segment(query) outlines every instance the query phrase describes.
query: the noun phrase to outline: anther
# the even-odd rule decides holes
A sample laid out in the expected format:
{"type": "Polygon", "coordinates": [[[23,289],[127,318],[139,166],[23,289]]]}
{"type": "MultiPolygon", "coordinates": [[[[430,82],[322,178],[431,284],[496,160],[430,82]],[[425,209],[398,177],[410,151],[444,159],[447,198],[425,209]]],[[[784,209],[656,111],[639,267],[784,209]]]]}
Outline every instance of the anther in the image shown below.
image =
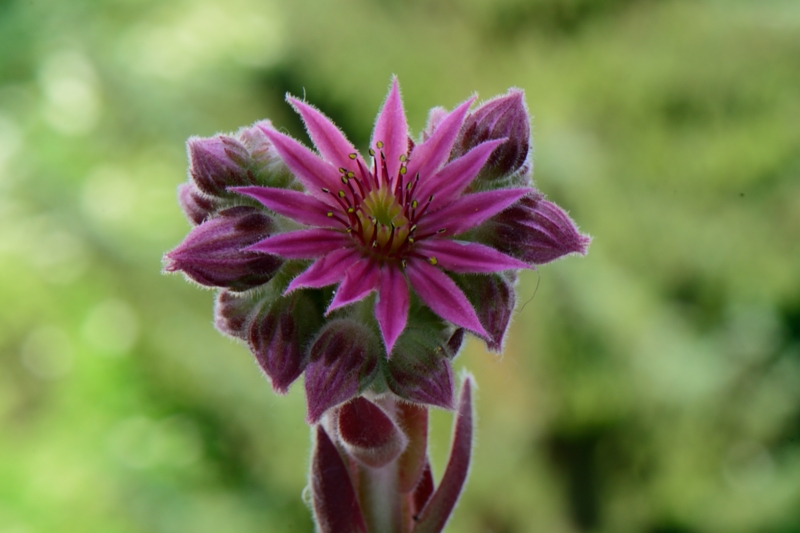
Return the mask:
{"type": "Polygon", "coordinates": [[[418,225],[414,224],[409,228],[409,232],[412,233],[417,230],[417,226],[418,225]]]}
{"type": "Polygon", "coordinates": [[[346,195],[345,191],[341,190],[339,191],[338,192],[338,196],[341,198],[345,198],[346,196],[346,195]]]}
{"type": "Polygon", "coordinates": [[[407,167],[405,166],[401,166],[399,172],[401,175],[405,175],[407,172],[407,167]]]}
{"type": "Polygon", "coordinates": [[[371,148],[370,147],[368,151],[370,156],[374,157],[375,155],[375,151],[371,148]]]}
{"type": "Polygon", "coordinates": [[[404,269],[407,265],[407,264],[406,260],[401,260],[401,265],[404,269]]]}
{"type": "Polygon", "coordinates": [[[378,149],[382,149],[384,147],[384,143],[381,141],[377,141],[376,145],[378,149]]]}
{"type": "Polygon", "coordinates": [[[355,209],[354,207],[349,207],[347,210],[347,212],[351,214],[354,213],[355,209]]]}
{"type": "Polygon", "coordinates": [[[351,153],[348,155],[349,159],[354,160],[357,158],[357,153],[351,153]]]}
{"type": "Polygon", "coordinates": [[[417,200],[413,200],[411,203],[411,205],[412,209],[416,209],[418,206],[418,202],[417,200]]]}
{"type": "Polygon", "coordinates": [[[330,193],[330,190],[326,188],[322,188],[322,191],[327,194],[330,193]]]}
{"type": "Polygon", "coordinates": [[[408,240],[409,244],[413,244],[415,241],[416,240],[412,237],[408,237],[408,240]]]}
{"type": "Polygon", "coordinates": [[[428,258],[429,263],[434,266],[438,264],[438,260],[434,257],[432,256],[428,258]]]}
{"type": "Polygon", "coordinates": [[[350,179],[354,178],[354,173],[351,171],[347,171],[346,174],[347,178],[350,179]]]}
{"type": "Polygon", "coordinates": [[[347,169],[343,167],[340,167],[339,170],[339,172],[343,174],[347,173],[347,169]]]}
{"type": "Polygon", "coordinates": [[[348,177],[345,175],[344,175],[341,177],[342,183],[347,184],[348,182],[348,177]]]}
{"type": "Polygon", "coordinates": [[[442,234],[446,232],[446,228],[442,228],[438,230],[437,229],[437,234],[442,234]]]}
{"type": "Polygon", "coordinates": [[[399,160],[402,162],[403,162],[407,161],[407,157],[406,154],[402,154],[399,156],[399,160]]]}
{"type": "Polygon", "coordinates": [[[327,217],[333,217],[334,213],[330,211],[328,212],[327,213],[327,217]]]}

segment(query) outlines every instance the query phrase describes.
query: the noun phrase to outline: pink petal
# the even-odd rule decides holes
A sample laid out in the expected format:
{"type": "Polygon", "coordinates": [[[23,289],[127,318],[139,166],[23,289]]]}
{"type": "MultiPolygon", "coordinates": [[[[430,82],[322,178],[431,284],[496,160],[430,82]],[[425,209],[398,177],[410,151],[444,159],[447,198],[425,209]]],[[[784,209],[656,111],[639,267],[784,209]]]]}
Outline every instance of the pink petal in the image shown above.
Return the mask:
{"type": "Polygon", "coordinates": [[[353,248],[337,249],[324,256],[316,261],[305,271],[292,280],[285,292],[287,294],[299,288],[320,288],[340,282],[344,277],[347,270],[354,265],[360,256],[359,252],[353,248]]]}
{"type": "Polygon", "coordinates": [[[435,257],[437,265],[446,270],[461,273],[487,273],[513,269],[530,268],[527,263],[508,256],[490,247],[481,244],[445,239],[430,239],[419,242],[415,249],[429,258],[435,257]]]}
{"type": "Polygon", "coordinates": [[[367,529],[348,470],[337,449],[320,424],[316,430],[316,441],[312,459],[311,474],[311,484],[315,522],[320,533],[366,533],[367,529]]]}
{"type": "Polygon", "coordinates": [[[329,193],[324,192],[323,189],[328,189],[335,192],[339,190],[341,185],[340,174],[334,166],[323,160],[311,150],[292,138],[273,129],[262,127],[260,128],[273,144],[279,155],[295,176],[303,185],[310,194],[331,205],[339,205],[329,193]]]}
{"type": "Polygon", "coordinates": [[[468,473],[471,456],[473,431],[473,417],[471,395],[472,380],[468,377],[463,384],[456,415],[454,433],[450,457],[439,487],[435,491],[418,517],[413,533],[440,533],[444,528],[454,508],[462,489],[468,473]]]}
{"type": "Polygon", "coordinates": [[[277,213],[303,224],[314,226],[330,227],[336,224],[336,220],[326,214],[332,211],[330,206],[308,194],[292,190],[255,186],[250,187],[236,187],[227,189],[253,198],[268,208],[277,213]]]}
{"type": "Polygon", "coordinates": [[[407,262],[406,271],[409,281],[420,298],[430,309],[443,318],[457,325],[470,330],[483,337],[488,337],[473,308],[464,294],[454,281],[439,269],[431,265],[425,260],[413,258],[407,262]]]}
{"type": "Polygon", "coordinates": [[[388,267],[381,271],[378,289],[378,298],[375,305],[375,315],[381,330],[386,348],[387,357],[390,357],[394,344],[406,326],[409,307],[409,297],[406,279],[398,267],[388,267]]]}
{"type": "Polygon", "coordinates": [[[348,270],[331,303],[326,313],[327,314],[340,307],[353,303],[362,299],[377,287],[380,269],[375,261],[369,258],[363,258],[357,262],[348,270]]]}
{"type": "Polygon", "coordinates": [[[245,249],[249,251],[257,251],[269,253],[292,259],[311,259],[323,256],[335,250],[346,247],[352,242],[349,237],[342,233],[331,229],[323,229],[319,228],[295,231],[274,235],[245,249]]]}
{"type": "Polygon", "coordinates": [[[418,234],[425,234],[445,229],[445,233],[451,236],[460,234],[480,224],[487,219],[504,210],[531,190],[523,187],[522,189],[503,189],[469,194],[461,197],[441,209],[425,215],[419,222],[418,234]]]}
{"type": "Polygon", "coordinates": [[[398,81],[395,77],[392,82],[392,86],[382,109],[377,119],[372,137],[372,143],[371,147],[376,153],[376,157],[380,157],[378,153],[382,151],[385,157],[388,174],[392,179],[398,175],[400,164],[400,156],[408,153],[408,135],[406,119],[399,91],[398,81]],[[379,141],[383,143],[383,148],[376,147],[379,141]]]}
{"type": "Polygon", "coordinates": [[[463,156],[450,162],[432,177],[424,182],[420,188],[419,192],[414,195],[420,198],[428,198],[432,193],[434,197],[432,207],[446,205],[461,194],[466,187],[471,183],[483,167],[497,146],[505,142],[505,138],[488,141],[480,144],[463,156]]]}
{"type": "Polygon", "coordinates": [[[474,96],[460,105],[444,118],[428,139],[415,147],[408,165],[407,175],[413,178],[418,172],[423,180],[429,179],[449,157],[453,145],[458,135],[459,131],[471,105],[475,100],[474,96]]]}
{"type": "Polygon", "coordinates": [[[288,101],[302,117],[308,133],[314,144],[324,159],[339,168],[346,168],[351,169],[358,166],[356,162],[350,158],[350,154],[359,154],[353,145],[331,120],[320,111],[314,107],[293,97],[288,97],[288,101]]]}

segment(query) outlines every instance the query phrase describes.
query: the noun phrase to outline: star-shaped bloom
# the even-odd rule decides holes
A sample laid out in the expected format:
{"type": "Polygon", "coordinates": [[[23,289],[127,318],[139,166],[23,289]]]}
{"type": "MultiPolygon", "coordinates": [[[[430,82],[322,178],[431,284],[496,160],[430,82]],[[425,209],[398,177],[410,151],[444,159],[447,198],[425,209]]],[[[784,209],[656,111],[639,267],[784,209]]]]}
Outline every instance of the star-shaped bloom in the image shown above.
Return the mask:
{"type": "Polygon", "coordinates": [[[318,109],[293,97],[287,99],[302,118],[317,152],[266,124],[260,128],[305,191],[259,186],[234,187],[227,189],[256,199],[272,211],[305,226],[301,229],[272,235],[246,248],[286,259],[314,260],[307,269],[292,280],[285,292],[338,285],[326,313],[357,302],[376,291],[374,310],[388,357],[407,323],[410,303],[409,288],[437,315],[449,322],[485,338],[490,337],[466,295],[447,273],[488,273],[527,268],[531,265],[487,245],[466,240],[462,236],[532,192],[530,187],[504,188],[475,192],[467,190],[496,150],[507,138],[484,140],[455,158],[451,155],[474,98],[469,99],[438,119],[435,129],[420,144],[412,144],[397,83],[395,79],[374,127],[368,158],[361,155],[343,133],[318,109]]]}
{"type": "Polygon", "coordinates": [[[590,241],[577,227],[566,212],[533,188],[529,116],[521,89],[513,89],[470,110],[472,98],[450,111],[434,107],[417,144],[411,141],[396,80],[377,118],[367,156],[362,156],[335,125],[316,108],[294,98],[288,98],[305,123],[316,151],[277,131],[267,119],[232,134],[190,139],[187,144],[190,162],[189,181],[179,188],[179,202],[193,228],[182,244],[165,255],[165,272],[181,271],[194,282],[219,289],[215,307],[215,326],[222,332],[246,343],[276,391],[284,394],[298,377],[305,376],[309,423],[316,423],[327,411],[369,390],[377,394],[391,393],[407,401],[447,408],[455,407],[452,359],[458,354],[466,330],[481,337],[490,351],[501,351],[515,305],[516,272],[575,253],[585,254],[590,241]]]}

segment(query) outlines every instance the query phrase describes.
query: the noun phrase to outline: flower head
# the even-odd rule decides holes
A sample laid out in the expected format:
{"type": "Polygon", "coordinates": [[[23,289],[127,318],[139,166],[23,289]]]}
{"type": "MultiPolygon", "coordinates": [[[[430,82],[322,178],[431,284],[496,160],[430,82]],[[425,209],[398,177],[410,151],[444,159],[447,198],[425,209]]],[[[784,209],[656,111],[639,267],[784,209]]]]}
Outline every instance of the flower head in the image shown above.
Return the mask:
{"type": "Polygon", "coordinates": [[[516,300],[514,290],[517,269],[534,267],[570,253],[585,253],[589,242],[563,210],[547,200],[531,186],[530,125],[522,91],[514,89],[471,110],[472,97],[450,111],[435,107],[417,143],[411,141],[396,79],[376,120],[369,147],[363,155],[320,110],[291,96],[287,99],[302,118],[316,151],[282,133],[265,120],[231,135],[189,139],[190,181],[179,188],[179,202],[194,227],[182,244],[165,256],[165,271],[180,271],[197,283],[221,289],[215,309],[215,324],[220,331],[246,342],[277,392],[283,393],[304,373],[309,422],[314,423],[333,408],[369,390],[376,394],[391,393],[411,402],[455,408],[452,359],[456,356],[466,330],[482,338],[490,350],[500,351],[516,300]]]}
{"type": "Polygon", "coordinates": [[[368,157],[364,158],[329,119],[313,107],[292,97],[288,99],[303,119],[318,154],[284,134],[266,126],[263,131],[290,170],[304,186],[305,192],[256,186],[229,189],[258,200],[269,209],[307,227],[271,236],[247,248],[291,259],[313,260],[309,268],[291,282],[286,291],[339,284],[327,312],[362,300],[373,291],[377,293],[374,311],[388,356],[406,326],[409,309],[409,287],[437,316],[484,337],[489,337],[467,296],[444,271],[463,273],[488,273],[529,267],[527,263],[485,245],[459,237],[505,209],[530,192],[530,188],[508,188],[466,193],[471,183],[506,137],[481,142],[459,156],[451,159],[451,152],[474,99],[470,98],[441,119],[432,134],[417,146],[411,142],[396,79],[375,124],[368,157]]]}

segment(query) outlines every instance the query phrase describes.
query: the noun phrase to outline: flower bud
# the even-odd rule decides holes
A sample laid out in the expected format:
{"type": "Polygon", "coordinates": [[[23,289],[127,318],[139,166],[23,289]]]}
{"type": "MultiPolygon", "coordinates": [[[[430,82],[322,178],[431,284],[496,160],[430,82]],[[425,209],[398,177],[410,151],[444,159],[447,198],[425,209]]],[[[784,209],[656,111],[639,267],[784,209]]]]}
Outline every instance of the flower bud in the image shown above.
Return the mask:
{"type": "Polygon", "coordinates": [[[453,155],[462,155],[479,144],[488,140],[507,138],[505,142],[495,149],[477,179],[492,180],[508,176],[520,169],[527,160],[530,146],[530,122],[524,99],[524,92],[518,89],[510,89],[506,95],[490,100],[476,109],[466,118],[455,146],[453,155]]]}
{"type": "Polygon", "coordinates": [[[166,272],[182,271],[191,279],[202,285],[228,288],[237,291],[245,290],[265,283],[270,280],[282,263],[278,256],[242,250],[248,246],[267,237],[271,232],[273,224],[272,219],[265,213],[255,208],[241,206],[224,210],[215,217],[194,228],[177,248],[165,255],[167,263],[165,268],[166,272]]]}
{"type": "Polygon", "coordinates": [[[217,199],[203,194],[193,183],[189,182],[180,185],[178,188],[178,202],[188,220],[194,225],[200,224],[209,218],[219,207],[217,199]]]}
{"type": "Polygon", "coordinates": [[[466,275],[460,278],[463,282],[462,287],[469,300],[474,304],[481,324],[491,337],[484,339],[488,349],[498,353],[502,352],[502,346],[505,334],[509,325],[516,301],[514,285],[507,280],[501,275],[494,274],[490,275],[466,275]]]}
{"type": "Polygon", "coordinates": [[[255,312],[255,308],[258,304],[253,299],[231,291],[223,290],[219,294],[216,300],[214,308],[214,323],[217,330],[226,335],[244,340],[248,339],[248,328],[255,312]]]}
{"type": "Polygon", "coordinates": [[[591,238],[580,233],[577,227],[565,211],[552,202],[546,201],[541,194],[533,193],[521,198],[518,202],[485,223],[481,237],[488,244],[505,253],[534,265],[544,264],[571,253],[586,254],[591,238]]]}
{"type": "Polygon", "coordinates": [[[341,319],[332,321],[324,328],[310,349],[310,361],[305,373],[305,384],[308,406],[308,421],[312,424],[317,422],[325,411],[354,397],[372,383],[377,374],[377,358],[382,349],[380,343],[371,330],[352,320],[341,319]]]}
{"type": "Polygon", "coordinates": [[[408,439],[394,422],[379,406],[363,397],[357,397],[351,401],[344,404],[338,411],[338,436],[348,454],[367,466],[377,468],[384,466],[398,457],[406,447],[408,439]]]}
{"type": "Polygon", "coordinates": [[[289,387],[302,373],[308,363],[308,358],[306,353],[307,339],[311,337],[319,327],[321,314],[307,294],[300,292],[296,292],[284,298],[277,299],[270,304],[266,304],[250,324],[248,334],[248,343],[260,366],[270,380],[274,390],[280,394],[286,393],[289,387]]]}
{"type": "Polygon", "coordinates": [[[452,409],[454,405],[454,383],[450,359],[455,355],[449,342],[453,334],[452,327],[446,325],[437,317],[421,309],[409,313],[409,322],[403,334],[398,340],[392,356],[388,363],[385,371],[387,384],[390,390],[400,397],[412,402],[433,405],[447,409],[452,409]]]}
{"type": "Polygon", "coordinates": [[[422,141],[428,140],[433,133],[440,124],[449,113],[445,108],[438,106],[431,109],[429,112],[427,125],[421,134],[422,141]]]}
{"type": "Polygon", "coordinates": [[[247,173],[250,157],[247,148],[234,138],[222,135],[209,138],[192,138],[187,142],[187,146],[191,163],[190,174],[198,188],[205,193],[214,196],[220,196],[224,194],[228,186],[240,186],[253,184],[247,173]]]}

